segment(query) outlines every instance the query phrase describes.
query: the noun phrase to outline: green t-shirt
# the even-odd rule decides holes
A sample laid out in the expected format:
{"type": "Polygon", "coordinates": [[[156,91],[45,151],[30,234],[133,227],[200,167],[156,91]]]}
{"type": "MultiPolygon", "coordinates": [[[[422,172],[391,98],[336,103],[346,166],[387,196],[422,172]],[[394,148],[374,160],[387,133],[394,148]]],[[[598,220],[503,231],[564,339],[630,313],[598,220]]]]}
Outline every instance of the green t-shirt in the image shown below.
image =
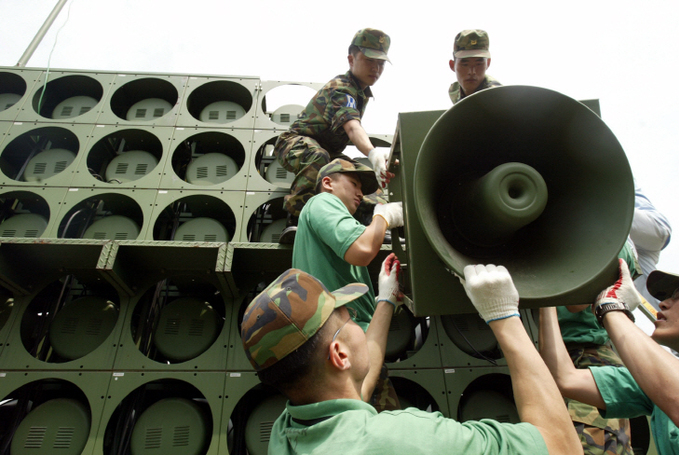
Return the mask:
{"type": "Polygon", "coordinates": [[[631,418],[643,415],[651,415],[651,430],[659,455],[679,455],[679,429],[660,408],[653,403],[638,385],[627,368],[621,367],[605,366],[601,367],[590,367],[593,377],[606,405],[606,411],[599,411],[604,418],[631,418]]]}
{"type": "Polygon", "coordinates": [[[351,283],[363,283],[369,286],[370,290],[360,298],[346,305],[357,310],[356,322],[366,331],[375,309],[375,296],[370,276],[367,267],[351,265],[343,259],[347,250],[366,228],[353,217],[340,199],[331,193],[321,193],[314,196],[306,203],[299,216],[298,226],[293,249],[292,266],[308,273],[320,280],[331,292],[351,283]]]}
{"type": "Polygon", "coordinates": [[[374,407],[362,401],[349,399],[339,399],[295,407],[289,403],[272,428],[268,451],[272,455],[299,454],[382,454],[387,455],[410,454],[504,454],[539,455],[548,453],[544,440],[536,427],[527,423],[511,424],[488,420],[460,422],[445,417],[439,412],[427,412],[415,408],[377,413],[374,407]]]}

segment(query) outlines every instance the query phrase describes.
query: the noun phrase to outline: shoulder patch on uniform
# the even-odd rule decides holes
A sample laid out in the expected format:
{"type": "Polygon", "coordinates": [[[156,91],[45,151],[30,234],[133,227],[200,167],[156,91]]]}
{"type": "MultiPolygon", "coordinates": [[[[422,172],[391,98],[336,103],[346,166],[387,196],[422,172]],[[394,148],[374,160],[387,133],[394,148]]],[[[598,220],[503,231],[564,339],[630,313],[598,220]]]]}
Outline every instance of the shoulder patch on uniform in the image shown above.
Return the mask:
{"type": "Polygon", "coordinates": [[[357,104],[355,100],[352,96],[346,94],[347,100],[345,107],[357,109],[357,104]]]}

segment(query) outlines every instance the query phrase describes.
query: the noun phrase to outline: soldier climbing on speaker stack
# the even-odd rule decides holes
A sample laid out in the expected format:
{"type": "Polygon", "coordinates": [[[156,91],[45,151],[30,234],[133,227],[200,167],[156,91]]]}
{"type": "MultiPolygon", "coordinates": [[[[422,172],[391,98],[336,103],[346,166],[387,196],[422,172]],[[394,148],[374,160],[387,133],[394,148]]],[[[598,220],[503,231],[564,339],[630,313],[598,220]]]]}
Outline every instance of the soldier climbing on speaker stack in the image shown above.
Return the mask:
{"type": "MultiPolygon", "coordinates": [[[[314,96],[288,131],[280,135],[275,145],[274,154],[284,168],[296,174],[289,195],[285,196],[284,207],[289,213],[285,229],[280,236],[279,243],[292,245],[296,232],[297,220],[302,207],[315,193],[316,177],[320,168],[334,159],[340,157],[349,161],[355,161],[341,153],[351,141],[361,153],[368,157],[382,189],[394,175],[387,170],[388,149],[374,147],[360,122],[372,93],[370,87],[376,83],[382,74],[390,45],[390,36],[379,30],[368,28],[358,31],[354,36],[348,50],[349,71],[332,79],[314,96]]],[[[370,220],[374,203],[386,202],[379,193],[367,195],[357,214],[357,218],[370,220]]]]}

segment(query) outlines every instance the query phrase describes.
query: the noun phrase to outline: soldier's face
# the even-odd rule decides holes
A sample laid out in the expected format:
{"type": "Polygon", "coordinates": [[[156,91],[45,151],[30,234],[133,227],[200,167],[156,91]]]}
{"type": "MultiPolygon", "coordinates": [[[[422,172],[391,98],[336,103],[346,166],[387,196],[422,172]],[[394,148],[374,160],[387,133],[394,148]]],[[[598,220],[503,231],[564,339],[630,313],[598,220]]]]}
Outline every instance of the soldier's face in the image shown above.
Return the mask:
{"type": "Polygon", "coordinates": [[[337,173],[333,179],[324,180],[324,190],[331,193],[340,198],[351,214],[354,214],[363,198],[363,195],[361,187],[362,185],[360,180],[356,175],[348,173],[337,173]]]}
{"type": "Polygon", "coordinates": [[[457,79],[464,92],[465,96],[474,93],[484,80],[486,71],[490,64],[490,58],[476,57],[469,57],[450,61],[451,68],[456,74],[457,79]]]}
{"type": "Polygon", "coordinates": [[[362,89],[375,84],[381,75],[384,68],[385,61],[366,57],[362,52],[358,52],[355,56],[350,54],[348,57],[351,71],[354,76],[358,79],[362,89]]]}
{"type": "Polygon", "coordinates": [[[655,329],[652,335],[653,339],[660,344],[670,347],[676,350],[679,349],[679,288],[676,289],[671,297],[659,303],[660,311],[655,322],[655,329]]]}

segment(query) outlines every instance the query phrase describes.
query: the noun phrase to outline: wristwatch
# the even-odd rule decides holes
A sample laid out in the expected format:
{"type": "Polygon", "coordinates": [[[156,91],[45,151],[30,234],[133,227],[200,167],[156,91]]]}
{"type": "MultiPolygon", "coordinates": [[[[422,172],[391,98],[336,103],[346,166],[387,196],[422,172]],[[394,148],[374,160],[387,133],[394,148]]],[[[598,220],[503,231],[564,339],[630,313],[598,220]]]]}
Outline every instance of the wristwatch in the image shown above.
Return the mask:
{"type": "Polygon", "coordinates": [[[626,303],[618,301],[612,301],[603,303],[595,307],[594,313],[600,326],[603,327],[603,318],[608,312],[615,311],[621,311],[625,313],[633,323],[635,320],[635,318],[631,311],[629,307],[626,303]]]}

